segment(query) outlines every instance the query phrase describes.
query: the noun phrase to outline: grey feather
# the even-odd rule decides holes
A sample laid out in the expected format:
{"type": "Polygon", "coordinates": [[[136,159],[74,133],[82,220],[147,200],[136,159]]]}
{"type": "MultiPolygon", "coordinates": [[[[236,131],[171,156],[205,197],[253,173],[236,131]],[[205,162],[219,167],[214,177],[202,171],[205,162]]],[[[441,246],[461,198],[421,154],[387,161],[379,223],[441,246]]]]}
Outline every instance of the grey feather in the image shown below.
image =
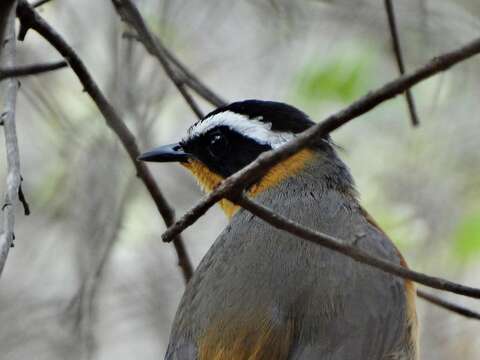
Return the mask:
{"type": "MultiPolygon", "coordinates": [[[[409,348],[406,300],[403,280],[368,266],[360,264],[349,258],[276,229],[241,209],[216,241],[202,261],[188,285],[176,315],[166,359],[190,360],[196,358],[195,351],[199,339],[214,319],[224,312],[232,313],[239,319],[250,316],[260,309],[264,309],[271,320],[281,324],[293,317],[296,325],[294,339],[288,359],[302,360],[313,359],[333,360],[384,359],[395,358],[409,360],[415,359],[415,355],[409,348]]],[[[389,239],[366,219],[355,197],[351,178],[346,168],[336,156],[320,154],[303,171],[259,195],[255,200],[302,224],[352,243],[374,255],[399,263],[400,259],[397,251],[389,239]]]]}

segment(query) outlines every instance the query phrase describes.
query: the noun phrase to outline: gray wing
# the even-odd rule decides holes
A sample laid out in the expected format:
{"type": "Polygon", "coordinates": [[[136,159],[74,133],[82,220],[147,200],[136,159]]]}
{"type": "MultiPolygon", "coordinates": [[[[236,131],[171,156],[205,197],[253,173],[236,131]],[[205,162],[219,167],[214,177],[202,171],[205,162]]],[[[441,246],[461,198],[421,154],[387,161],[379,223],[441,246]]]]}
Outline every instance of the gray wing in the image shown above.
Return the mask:
{"type": "MultiPolygon", "coordinates": [[[[296,277],[285,274],[276,286],[285,288],[285,294],[299,292],[300,300],[290,296],[290,301],[296,301],[292,307],[296,309],[299,329],[289,358],[302,360],[315,359],[338,360],[368,359],[375,360],[397,359],[414,360],[416,356],[410,327],[406,291],[404,280],[321,247],[298,239],[292,239],[291,235],[273,229],[268,225],[258,223],[258,226],[266,226],[263,232],[269,234],[268,239],[278,244],[296,241],[303,245],[299,247],[286,247],[281,253],[281,262],[285,263],[292,262],[291,254],[297,251],[297,266],[304,272],[296,277]],[[311,261],[304,261],[308,256],[311,261]]],[[[388,237],[380,230],[374,224],[360,207],[347,208],[343,206],[342,195],[331,191],[318,200],[311,196],[292,197],[287,194],[281,201],[268,201],[272,204],[284,204],[283,208],[277,207],[275,210],[305,225],[347,241],[372,254],[399,264],[401,260],[400,254],[388,237]],[[314,216],[301,216],[305,209],[316,214],[314,216]]]]}

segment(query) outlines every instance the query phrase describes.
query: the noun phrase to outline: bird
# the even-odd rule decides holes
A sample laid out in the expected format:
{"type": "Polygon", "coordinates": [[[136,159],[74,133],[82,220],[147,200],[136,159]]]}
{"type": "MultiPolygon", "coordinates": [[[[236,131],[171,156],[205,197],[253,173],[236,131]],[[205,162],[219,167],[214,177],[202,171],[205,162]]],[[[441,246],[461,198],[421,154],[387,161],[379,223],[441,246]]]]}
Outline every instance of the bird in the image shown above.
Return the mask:
{"type": "MultiPolygon", "coordinates": [[[[229,223],[204,256],[187,285],[174,318],[165,360],[256,360],[260,359],[299,360],[418,360],[418,323],[416,311],[416,291],[413,283],[364,264],[275,228],[225,198],[219,204],[229,219],[229,223]]],[[[362,206],[349,169],[337,154],[338,148],[327,134],[270,169],[267,173],[246,186],[246,194],[257,202],[286,217],[312,229],[336,237],[373,255],[407,267],[406,261],[391,240],[362,206]]],[[[304,112],[286,103],[260,100],[242,100],[217,108],[192,125],[178,143],[157,147],[141,155],[138,160],[154,162],[177,162],[191,172],[205,192],[211,192],[226,178],[248,165],[264,152],[279,148],[316,124],[304,112]]]]}

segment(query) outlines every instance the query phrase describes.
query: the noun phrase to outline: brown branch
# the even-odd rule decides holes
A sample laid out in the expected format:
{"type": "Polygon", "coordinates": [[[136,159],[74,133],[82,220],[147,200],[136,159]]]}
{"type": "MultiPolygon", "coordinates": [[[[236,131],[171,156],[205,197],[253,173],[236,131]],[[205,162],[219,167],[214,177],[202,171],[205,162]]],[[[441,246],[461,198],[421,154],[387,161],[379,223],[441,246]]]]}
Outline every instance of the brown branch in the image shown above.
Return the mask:
{"type": "Polygon", "coordinates": [[[225,106],[227,102],[200,81],[198,77],[182,64],[176,56],[167,48],[163,44],[157,36],[156,38],[159,46],[163,48],[166,56],[180,71],[182,75],[182,80],[193,90],[204,99],[209,102],[213,105],[217,107],[225,106]]]}
{"type": "MultiPolygon", "coordinates": [[[[198,79],[198,77],[194,74],[184,65],[177,58],[170,50],[166,48],[162,41],[149,30],[139,11],[130,0],[112,0],[113,4],[124,21],[128,23],[136,32],[134,38],[142,43],[150,54],[156,57],[174,83],[184,86],[188,86],[204,99],[213,105],[219,107],[227,104],[221,97],[216,94],[198,79]],[[172,71],[175,76],[172,78],[167,71],[172,71]],[[175,71],[170,67],[170,63],[174,65],[177,71],[175,71]]],[[[187,102],[190,100],[185,98],[187,102]]]]}
{"type": "Polygon", "coordinates": [[[189,106],[199,119],[203,118],[203,114],[190,94],[189,94],[184,82],[180,79],[168,60],[164,49],[150,31],[143,20],[139,11],[133,3],[129,0],[111,0],[117,12],[124,22],[136,30],[139,41],[143,43],[148,52],[153,55],[158,59],[170,80],[174,83],[175,86],[189,106]]]}
{"type": "MultiPolygon", "coordinates": [[[[5,138],[7,171],[6,182],[5,202],[2,208],[3,212],[3,221],[2,232],[0,235],[0,275],[2,274],[10,249],[13,245],[14,238],[15,214],[15,210],[19,202],[19,192],[21,181],[18,142],[16,131],[15,114],[18,89],[18,82],[14,79],[9,79],[4,82],[2,119],[5,138]]],[[[16,49],[15,36],[15,2],[10,2],[10,4],[3,4],[0,8],[0,25],[5,27],[0,29],[1,40],[0,47],[0,58],[2,66],[15,66],[16,49]]]]}
{"type": "Polygon", "coordinates": [[[450,311],[467,318],[480,320],[480,313],[469,309],[451,302],[449,302],[431,294],[425,292],[421,290],[417,290],[417,296],[425,300],[430,303],[450,311]]]}
{"type": "Polygon", "coordinates": [[[435,58],[419,69],[389,82],[382,87],[369,93],[342,110],[330,116],[324,121],[299,134],[296,138],[278,149],[263,153],[254,161],[236,173],[226,179],[212,192],[203,198],[195,207],[190,210],[173,225],[166,230],[162,236],[164,241],[169,241],[175,236],[191,225],[212,206],[227,195],[241,190],[252,181],[268,171],[272,166],[289,157],[310,144],[314,140],[322,137],[350,121],[366,113],[385,101],[403,93],[407,89],[430,77],[455,65],[475,55],[480,53],[480,37],[464,46],[435,58]]]}
{"type": "Polygon", "coordinates": [[[51,63],[35,64],[8,68],[4,68],[0,69],[0,81],[7,78],[14,77],[19,77],[32,75],[36,75],[60,69],[68,66],[67,62],[62,60],[62,61],[53,62],[51,63]]]}
{"type": "Polygon", "coordinates": [[[452,282],[448,280],[423,274],[386,260],[374,256],[350,243],[332,236],[307,228],[285,217],[254,201],[243,195],[230,199],[256,216],[273,226],[303,239],[335,251],[347,256],[361,263],[366,264],[391,274],[420,283],[426,286],[470,297],[480,299],[480,289],[466,286],[452,282]]]}
{"type": "Polygon", "coordinates": [[[52,0],[38,0],[34,2],[30,5],[34,8],[40,7],[41,6],[51,1],[52,0]]]}
{"type": "MultiPolygon", "coordinates": [[[[392,37],[392,45],[399,71],[402,76],[405,72],[405,68],[402,53],[398,32],[396,23],[394,10],[393,5],[391,0],[385,0],[385,7],[387,14],[388,21],[389,25],[390,33],[392,37]]],[[[409,88],[405,92],[405,96],[411,120],[413,126],[417,126],[419,123],[418,117],[413,97],[409,88]]]]}
{"type": "MultiPolygon", "coordinates": [[[[165,55],[171,63],[175,66],[178,71],[178,75],[181,77],[181,81],[205,100],[216,107],[226,106],[227,102],[209,88],[192,72],[163,44],[160,38],[152,34],[158,45],[162,48],[165,53],[165,55]]],[[[127,31],[122,34],[123,38],[136,40],[137,41],[142,42],[141,38],[136,34],[127,31]]]]}
{"type": "MultiPolygon", "coordinates": [[[[7,28],[7,24],[9,20],[9,14],[11,14],[11,11],[14,6],[16,6],[16,1],[14,0],[2,0],[0,3],[0,39],[3,41],[5,38],[5,36],[7,28]]],[[[0,44],[0,55],[3,49],[3,44],[4,43],[0,44]]]]}
{"type": "MultiPolygon", "coordinates": [[[[18,5],[17,14],[24,29],[33,29],[48,41],[68,62],[70,66],[79,79],[85,90],[95,103],[105,119],[106,123],[117,136],[130,157],[135,167],[138,176],[143,182],[151,196],[166,225],[171,226],[174,222],[174,214],[172,209],[160,190],[147,166],[143,163],[136,161],[136,159],[140,154],[136,140],[119,115],[103,94],[83,63],[71,46],[24,0],[20,0],[18,5]]],[[[176,249],[179,265],[182,270],[183,276],[186,282],[190,279],[193,272],[193,268],[187,253],[182,239],[178,236],[174,241],[175,251],[176,249]]]]}
{"type": "MultiPolygon", "coordinates": [[[[29,216],[30,214],[30,208],[23,191],[22,184],[20,183],[18,191],[18,195],[20,203],[23,205],[24,210],[24,214],[25,216],[29,216]]],[[[21,183],[23,181],[22,177],[21,179],[21,183]]]]}

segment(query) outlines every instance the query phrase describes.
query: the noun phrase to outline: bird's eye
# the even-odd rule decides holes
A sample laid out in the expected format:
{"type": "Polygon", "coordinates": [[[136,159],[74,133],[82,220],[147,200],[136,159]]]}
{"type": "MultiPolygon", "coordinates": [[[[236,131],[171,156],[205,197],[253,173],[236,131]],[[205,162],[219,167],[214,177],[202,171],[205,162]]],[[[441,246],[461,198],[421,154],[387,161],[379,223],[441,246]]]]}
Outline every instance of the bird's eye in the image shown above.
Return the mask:
{"type": "Polygon", "coordinates": [[[229,145],[227,140],[223,134],[219,133],[215,133],[210,137],[210,141],[208,146],[208,150],[211,156],[215,158],[221,158],[227,153],[229,145]]]}

